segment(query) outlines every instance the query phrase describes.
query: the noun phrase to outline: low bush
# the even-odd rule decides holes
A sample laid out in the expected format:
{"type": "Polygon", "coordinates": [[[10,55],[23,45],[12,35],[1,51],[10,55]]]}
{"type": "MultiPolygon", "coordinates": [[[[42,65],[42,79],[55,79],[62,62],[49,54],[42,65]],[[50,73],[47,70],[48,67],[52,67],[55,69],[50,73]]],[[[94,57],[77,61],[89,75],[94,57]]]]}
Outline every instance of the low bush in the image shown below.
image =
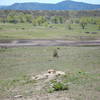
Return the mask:
{"type": "Polygon", "coordinates": [[[63,83],[59,82],[55,82],[52,87],[54,88],[54,91],[67,90],[68,90],[68,85],[67,85],[62,82],[63,83]]]}
{"type": "Polygon", "coordinates": [[[59,82],[55,80],[52,80],[50,84],[50,87],[48,89],[48,93],[51,93],[55,91],[59,91],[68,90],[69,88],[68,89],[68,84],[67,84],[63,82],[59,82]]]}
{"type": "Polygon", "coordinates": [[[53,57],[60,57],[58,55],[58,51],[55,49],[53,53],[53,57]]]}

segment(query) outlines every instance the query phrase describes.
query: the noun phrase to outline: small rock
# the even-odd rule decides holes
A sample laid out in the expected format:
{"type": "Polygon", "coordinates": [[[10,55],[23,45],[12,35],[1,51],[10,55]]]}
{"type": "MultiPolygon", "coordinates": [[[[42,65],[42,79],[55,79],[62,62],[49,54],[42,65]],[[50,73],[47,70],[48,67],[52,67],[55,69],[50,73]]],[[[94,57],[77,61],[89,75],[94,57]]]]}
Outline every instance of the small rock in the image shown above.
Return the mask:
{"type": "Polygon", "coordinates": [[[97,32],[91,32],[91,34],[97,34],[97,32]]]}
{"type": "Polygon", "coordinates": [[[22,98],[22,95],[17,95],[15,96],[13,97],[15,98],[22,98]]]}

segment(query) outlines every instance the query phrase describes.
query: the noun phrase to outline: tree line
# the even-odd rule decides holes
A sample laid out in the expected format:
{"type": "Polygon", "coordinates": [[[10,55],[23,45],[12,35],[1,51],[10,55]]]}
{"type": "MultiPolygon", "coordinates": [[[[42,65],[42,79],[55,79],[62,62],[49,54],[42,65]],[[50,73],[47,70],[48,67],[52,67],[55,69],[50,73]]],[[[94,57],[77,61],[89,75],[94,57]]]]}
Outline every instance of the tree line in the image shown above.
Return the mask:
{"type": "Polygon", "coordinates": [[[51,24],[68,24],[68,28],[71,29],[71,24],[81,24],[79,25],[83,28],[81,29],[86,29],[84,28],[88,25],[86,24],[93,24],[97,25],[100,30],[100,17],[98,12],[100,11],[0,11],[0,23],[15,23],[13,24],[22,23],[30,23],[34,25],[32,26],[47,26],[51,24]],[[45,13],[44,16],[41,12],[45,13]],[[91,13],[91,12],[93,12],[92,16],[91,13]],[[89,12],[88,14],[86,13],[89,12]],[[89,15],[90,12],[90,17],[89,15]]]}

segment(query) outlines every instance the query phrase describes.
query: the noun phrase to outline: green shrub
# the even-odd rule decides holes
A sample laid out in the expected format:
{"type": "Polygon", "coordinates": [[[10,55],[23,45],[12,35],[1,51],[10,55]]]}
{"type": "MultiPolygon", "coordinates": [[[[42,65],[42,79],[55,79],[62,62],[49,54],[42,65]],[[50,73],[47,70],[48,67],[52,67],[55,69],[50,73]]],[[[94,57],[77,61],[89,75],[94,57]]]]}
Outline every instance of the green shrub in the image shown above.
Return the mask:
{"type": "Polygon", "coordinates": [[[67,90],[68,90],[68,85],[65,84],[60,82],[55,82],[53,85],[54,91],[67,90]]]}
{"type": "Polygon", "coordinates": [[[55,49],[53,53],[53,57],[59,57],[58,54],[57,50],[55,49]]]}
{"type": "Polygon", "coordinates": [[[55,91],[59,91],[68,90],[69,89],[67,84],[63,82],[59,82],[55,80],[52,80],[49,88],[47,89],[48,93],[51,93],[55,91]]]}

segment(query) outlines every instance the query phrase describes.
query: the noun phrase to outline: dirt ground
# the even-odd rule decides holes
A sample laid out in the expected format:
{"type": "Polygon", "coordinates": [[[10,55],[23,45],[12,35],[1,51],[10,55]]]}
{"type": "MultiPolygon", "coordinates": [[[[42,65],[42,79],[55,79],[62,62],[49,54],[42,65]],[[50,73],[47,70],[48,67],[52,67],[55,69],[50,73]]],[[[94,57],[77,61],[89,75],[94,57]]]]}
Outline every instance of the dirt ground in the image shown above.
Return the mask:
{"type": "Polygon", "coordinates": [[[13,98],[15,97],[6,99],[4,100],[75,100],[73,99],[70,97],[69,97],[66,95],[67,93],[63,91],[61,91],[59,92],[51,93],[47,94],[49,93],[44,94],[40,94],[40,92],[37,96],[37,94],[34,94],[30,97],[23,97],[13,98]]]}
{"type": "MultiPolygon", "coordinates": [[[[3,41],[5,42],[0,41],[0,47],[14,47],[29,46],[70,46],[68,45],[75,46],[79,46],[83,45],[81,46],[87,45],[87,46],[89,45],[100,46],[100,40],[84,41],[72,41],[57,39],[53,40],[43,39],[39,40],[41,39],[36,39],[34,40],[13,40],[9,42],[3,41]]],[[[67,91],[59,91],[61,92],[47,93],[32,93],[31,96],[25,96],[21,95],[23,96],[20,95],[16,97],[12,96],[14,97],[9,97],[5,99],[2,100],[75,100],[70,96],[68,95],[67,91]]],[[[42,87],[42,84],[41,85],[42,87]]]]}
{"type": "Polygon", "coordinates": [[[72,45],[73,46],[77,46],[84,45],[82,46],[87,45],[94,45],[95,47],[95,45],[99,46],[100,44],[100,40],[85,41],[71,41],[60,39],[35,39],[33,40],[8,40],[10,41],[6,40],[0,40],[0,47],[4,47],[2,46],[6,47],[4,46],[8,47],[12,47],[27,46],[67,46],[72,45]]]}

